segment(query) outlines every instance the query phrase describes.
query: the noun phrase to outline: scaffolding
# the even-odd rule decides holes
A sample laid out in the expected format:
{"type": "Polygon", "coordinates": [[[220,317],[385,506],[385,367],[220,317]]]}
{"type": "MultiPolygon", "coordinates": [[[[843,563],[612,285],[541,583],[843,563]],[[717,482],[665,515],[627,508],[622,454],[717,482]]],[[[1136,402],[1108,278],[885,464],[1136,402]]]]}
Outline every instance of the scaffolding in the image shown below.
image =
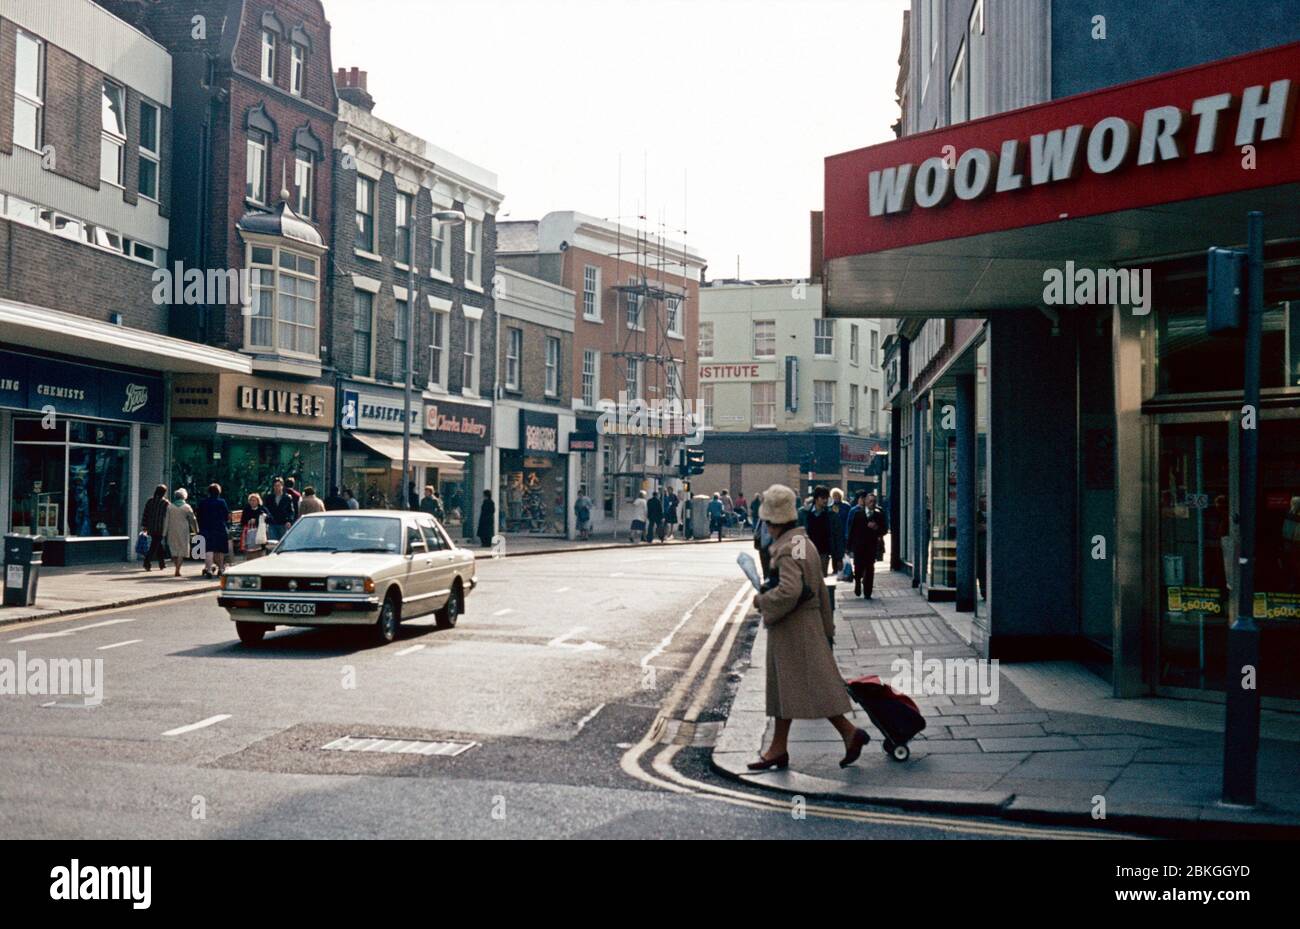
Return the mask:
{"type": "Polygon", "coordinates": [[[625,385],[624,395],[618,398],[618,437],[612,471],[606,469],[606,477],[614,479],[616,500],[619,484],[633,483],[624,497],[634,497],[638,489],[655,490],[677,475],[676,460],[692,425],[689,415],[695,404],[684,396],[687,355],[685,345],[689,270],[685,243],[680,244],[680,261],[675,257],[662,228],[656,236],[640,227],[626,243],[620,219],[615,257],[620,282],[613,287],[618,297],[617,331],[620,347],[612,353],[617,371],[616,383],[625,385]]]}

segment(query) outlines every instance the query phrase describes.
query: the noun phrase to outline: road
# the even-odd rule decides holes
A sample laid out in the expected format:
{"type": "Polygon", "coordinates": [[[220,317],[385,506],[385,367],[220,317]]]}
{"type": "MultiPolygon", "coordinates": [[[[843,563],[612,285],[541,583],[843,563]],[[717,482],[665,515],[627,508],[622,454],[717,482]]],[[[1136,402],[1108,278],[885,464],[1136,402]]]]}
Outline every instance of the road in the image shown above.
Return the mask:
{"type": "Polygon", "coordinates": [[[89,707],[76,697],[0,696],[0,834],[10,837],[77,838],[481,838],[976,838],[1066,834],[983,821],[819,805],[799,819],[784,798],[749,791],[708,771],[708,745],[725,708],[727,671],[742,644],[747,602],[734,561],[742,543],[705,544],[647,549],[576,552],[479,562],[480,581],[457,628],[436,631],[431,617],[405,624],[396,642],[380,647],[356,630],[278,630],[257,649],[244,648],[212,593],[139,608],[6,628],[0,634],[0,658],[103,658],[103,703],[89,707]],[[469,744],[460,754],[412,755],[413,741],[469,744]]]}

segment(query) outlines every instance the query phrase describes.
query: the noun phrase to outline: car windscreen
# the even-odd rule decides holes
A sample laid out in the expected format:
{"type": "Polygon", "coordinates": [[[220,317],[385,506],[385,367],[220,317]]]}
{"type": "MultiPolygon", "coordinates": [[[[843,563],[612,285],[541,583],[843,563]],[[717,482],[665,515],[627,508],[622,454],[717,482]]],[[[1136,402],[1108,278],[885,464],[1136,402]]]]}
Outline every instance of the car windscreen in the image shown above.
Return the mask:
{"type": "Polygon", "coordinates": [[[375,516],[331,516],[306,517],[294,525],[274,550],[278,553],[320,551],[335,553],[340,552],[360,552],[401,553],[401,523],[400,519],[375,516]]]}

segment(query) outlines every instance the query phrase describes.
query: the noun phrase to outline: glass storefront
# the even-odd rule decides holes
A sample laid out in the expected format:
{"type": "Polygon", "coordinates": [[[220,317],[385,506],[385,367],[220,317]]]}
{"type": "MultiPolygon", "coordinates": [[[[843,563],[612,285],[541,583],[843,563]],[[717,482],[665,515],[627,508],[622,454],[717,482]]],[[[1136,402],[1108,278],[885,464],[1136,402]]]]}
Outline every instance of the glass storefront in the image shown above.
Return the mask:
{"type": "Polygon", "coordinates": [[[437,483],[439,495],[443,503],[445,514],[445,525],[452,534],[459,532],[466,538],[473,538],[477,527],[478,500],[475,491],[479,476],[479,463],[483,458],[483,454],[472,454],[464,457],[464,474],[439,479],[437,483]]]}
{"type": "Polygon", "coordinates": [[[947,383],[933,387],[927,409],[930,445],[925,477],[929,541],[927,585],[932,589],[956,589],[957,493],[956,416],[956,389],[947,383]]]}
{"type": "MultiPolygon", "coordinates": [[[[1233,427],[1221,415],[1211,421],[1162,423],[1159,427],[1159,684],[1172,688],[1223,689],[1227,626],[1236,609],[1234,590],[1236,561],[1232,514],[1237,511],[1236,489],[1239,452],[1233,427]]],[[[1291,670],[1300,665],[1300,418],[1272,418],[1261,421],[1259,485],[1257,504],[1255,614],[1261,630],[1261,694],[1300,700],[1300,680],[1291,670]]]]}
{"type": "Polygon", "coordinates": [[[49,429],[41,418],[14,418],[14,434],[10,525],[14,532],[66,538],[125,537],[129,534],[130,464],[130,427],[77,420],[58,420],[49,429]]]}
{"type": "Polygon", "coordinates": [[[313,485],[322,497],[328,493],[329,487],[325,466],[326,447],[325,443],[178,434],[172,438],[172,488],[185,487],[193,501],[206,495],[208,485],[215,482],[222,487],[224,497],[233,509],[240,509],[250,493],[268,494],[274,477],[295,478],[298,489],[313,485]]]}
{"type": "Polygon", "coordinates": [[[504,532],[512,532],[564,536],[567,531],[567,476],[566,457],[529,456],[519,451],[500,450],[500,487],[498,499],[500,528],[504,532]]]}

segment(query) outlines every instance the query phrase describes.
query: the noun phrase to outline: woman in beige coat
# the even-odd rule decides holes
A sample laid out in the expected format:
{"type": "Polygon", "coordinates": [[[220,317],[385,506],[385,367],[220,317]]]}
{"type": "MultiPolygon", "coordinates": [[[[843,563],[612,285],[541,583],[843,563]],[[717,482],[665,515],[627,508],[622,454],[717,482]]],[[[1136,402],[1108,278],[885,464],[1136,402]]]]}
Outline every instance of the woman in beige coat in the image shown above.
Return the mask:
{"type": "Polygon", "coordinates": [[[869,738],[866,732],[853,726],[844,715],[852,708],[832,651],[833,611],[822,573],[820,555],[799,524],[794,491],[782,485],[774,485],[762,493],[759,518],[766,522],[774,540],[770,552],[774,584],[758,595],[756,602],[768,632],[766,671],[766,710],[776,721],[772,743],[748,769],[757,770],[788,767],[788,736],[792,719],[826,718],[843,737],[846,753],[840,764],[842,768],[856,761],[869,738]]]}
{"type": "Polygon", "coordinates": [[[164,527],[164,536],[171,553],[175,570],[174,576],[181,577],[181,565],[191,552],[191,535],[198,532],[197,518],[187,501],[188,493],[183,487],[176,491],[175,502],[166,512],[164,527]]]}

